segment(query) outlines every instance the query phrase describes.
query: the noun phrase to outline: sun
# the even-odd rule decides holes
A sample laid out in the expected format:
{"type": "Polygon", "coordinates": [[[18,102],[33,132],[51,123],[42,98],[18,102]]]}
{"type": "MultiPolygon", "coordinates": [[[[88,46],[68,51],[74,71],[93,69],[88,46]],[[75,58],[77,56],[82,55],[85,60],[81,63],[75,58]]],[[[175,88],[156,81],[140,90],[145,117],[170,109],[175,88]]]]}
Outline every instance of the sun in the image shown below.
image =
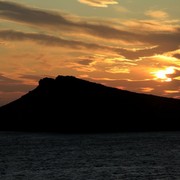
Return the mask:
{"type": "Polygon", "coordinates": [[[175,73],[175,68],[173,67],[167,67],[166,69],[160,70],[153,73],[155,77],[156,80],[161,80],[163,82],[168,82],[172,81],[172,78],[171,78],[167,76],[175,73]]]}

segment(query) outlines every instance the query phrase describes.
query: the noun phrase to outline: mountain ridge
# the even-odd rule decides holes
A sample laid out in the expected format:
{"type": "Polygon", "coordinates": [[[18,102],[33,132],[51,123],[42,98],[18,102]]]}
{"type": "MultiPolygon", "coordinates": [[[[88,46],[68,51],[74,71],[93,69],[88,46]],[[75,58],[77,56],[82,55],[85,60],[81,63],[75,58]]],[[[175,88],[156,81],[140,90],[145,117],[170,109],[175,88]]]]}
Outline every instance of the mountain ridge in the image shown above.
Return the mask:
{"type": "Polygon", "coordinates": [[[1,129],[9,130],[13,129],[17,130],[38,131],[77,132],[110,132],[133,131],[148,131],[179,130],[178,121],[180,118],[180,100],[176,99],[163,97],[147,94],[137,93],[119,89],[77,78],[73,76],[65,76],[59,75],[55,79],[47,77],[39,80],[39,84],[36,88],[20,98],[0,108],[0,115],[5,120],[1,129]]]}

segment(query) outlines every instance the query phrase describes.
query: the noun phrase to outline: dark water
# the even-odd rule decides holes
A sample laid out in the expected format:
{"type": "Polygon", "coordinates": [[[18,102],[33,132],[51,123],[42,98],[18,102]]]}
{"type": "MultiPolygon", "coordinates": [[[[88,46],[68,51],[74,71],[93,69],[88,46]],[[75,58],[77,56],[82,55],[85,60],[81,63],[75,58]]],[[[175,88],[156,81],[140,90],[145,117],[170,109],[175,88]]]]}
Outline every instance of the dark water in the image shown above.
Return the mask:
{"type": "Polygon", "coordinates": [[[0,134],[0,180],[52,180],[132,180],[180,180],[180,133],[174,132],[152,133],[135,133],[87,135],[68,135],[37,133],[24,133],[2,132],[0,134]]]}

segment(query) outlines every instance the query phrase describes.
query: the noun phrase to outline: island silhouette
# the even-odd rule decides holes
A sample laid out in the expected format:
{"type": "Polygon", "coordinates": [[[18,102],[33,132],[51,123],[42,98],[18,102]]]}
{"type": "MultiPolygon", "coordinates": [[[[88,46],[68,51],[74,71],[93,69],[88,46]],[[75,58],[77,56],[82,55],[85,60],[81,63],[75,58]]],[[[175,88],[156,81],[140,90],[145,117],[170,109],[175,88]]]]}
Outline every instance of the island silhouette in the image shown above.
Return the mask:
{"type": "Polygon", "coordinates": [[[91,133],[114,132],[164,131],[176,131],[180,130],[179,122],[180,118],[180,100],[178,99],[169,98],[146,94],[132,92],[111,87],[70,76],[65,76],[59,75],[55,79],[46,77],[40,80],[39,84],[36,88],[20,98],[0,108],[0,119],[1,124],[0,129],[2,131],[42,131],[66,133],[91,133]]]}

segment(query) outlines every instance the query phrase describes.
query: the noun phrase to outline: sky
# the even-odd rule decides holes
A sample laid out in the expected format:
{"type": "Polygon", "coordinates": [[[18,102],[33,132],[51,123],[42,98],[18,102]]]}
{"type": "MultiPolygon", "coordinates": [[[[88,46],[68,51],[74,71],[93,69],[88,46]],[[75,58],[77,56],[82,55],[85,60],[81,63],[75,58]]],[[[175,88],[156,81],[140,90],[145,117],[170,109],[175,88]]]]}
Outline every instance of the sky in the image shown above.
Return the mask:
{"type": "Polygon", "coordinates": [[[0,0],[0,106],[4,105],[20,97],[33,89],[38,85],[38,81],[45,77],[50,77],[54,78],[60,75],[69,75],[110,86],[135,92],[141,93],[152,94],[165,97],[180,98],[180,0],[73,0],[0,0]]]}

